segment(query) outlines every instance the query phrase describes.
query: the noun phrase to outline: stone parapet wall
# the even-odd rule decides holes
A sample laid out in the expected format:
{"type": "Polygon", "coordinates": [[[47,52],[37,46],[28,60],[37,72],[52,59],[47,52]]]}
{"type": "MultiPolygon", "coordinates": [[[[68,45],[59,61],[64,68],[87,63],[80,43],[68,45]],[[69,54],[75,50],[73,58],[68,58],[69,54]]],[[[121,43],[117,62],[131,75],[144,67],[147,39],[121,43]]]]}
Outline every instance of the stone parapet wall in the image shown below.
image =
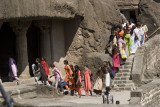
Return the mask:
{"type": "Polygon", "coordinates": [[[131,92],[131,99],[130,104],[138,104],[143,105],[149,107],[159,107],[160,103],[160,84],[159,80],[153,80],[153,81],[147,84],[143,85],[136,90],[131,92]],[[135,100],[136,99],[138,100],[135,100]]]}
{"type": "Polygon", "coordinates": [[[159,59],[160,53],[160,40],[159,42],[160,37],[159,37],[160,35],[156,35],[156,36],[152,38],[141,47],[140,46],[136,53],[134,60],[133,68],[132,73],[132,75],[134,83],[139,84],[140,84],[145,80],[157,78],[157,74],[158,76],[160,72],[159,71],[159,67],[160,57],[159,59]]]}

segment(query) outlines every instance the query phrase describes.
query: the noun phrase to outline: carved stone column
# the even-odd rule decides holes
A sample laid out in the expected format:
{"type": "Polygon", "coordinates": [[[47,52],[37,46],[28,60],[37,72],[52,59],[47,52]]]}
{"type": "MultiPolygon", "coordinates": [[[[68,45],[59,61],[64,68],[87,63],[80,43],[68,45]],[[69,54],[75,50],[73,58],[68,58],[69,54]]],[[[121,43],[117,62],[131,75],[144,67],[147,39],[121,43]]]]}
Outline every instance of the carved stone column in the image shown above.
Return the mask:
{"type": "Polygon", "coordinates": [[[16,37],[16,54],[17,58],[15,59],[17,59],[18,75],[20,75],[20,78],[28,78],[30,76],[29,73],[29,66],[28,59],[27,44],[27,38],[26,36],[28,28],[29,28],[30,22],[28,22],[24,21],[26,22],[14,22],[10,24],[13,29],[14,33],[15,31],[16,37]]]}
{"type": "Polygon", "coordinates": [[[36,20],[35,25],[40,28],[41,32],[40,39],[40,55],[41,57],[45,57],[48,63],[49,64],[53,63],[51,61],[51,51],[50,36],[50,21],[37,21],[36,20]]]}
{"type": "Polygon", "coordinates": [[[65,57],[65,48],[64,33],[64,26],[62,21],[54,21],[53,19],[51,29],[51,49],[52,57],[52,61],[57,62],[59,62],[62,57],[65,57]]]}

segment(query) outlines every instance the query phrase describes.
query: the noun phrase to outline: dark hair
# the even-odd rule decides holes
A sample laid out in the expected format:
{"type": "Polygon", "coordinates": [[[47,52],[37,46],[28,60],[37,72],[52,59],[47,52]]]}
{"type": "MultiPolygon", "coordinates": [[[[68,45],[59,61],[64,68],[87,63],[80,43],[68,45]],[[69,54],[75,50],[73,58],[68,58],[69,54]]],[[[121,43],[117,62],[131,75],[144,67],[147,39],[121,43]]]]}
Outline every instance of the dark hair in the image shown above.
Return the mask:
{"type": "Polygon", "coordinates": [[[78,70],[80,70],[79,66],[77,65],[75,65],[74,68],[78,70]]]}
{"type": "Polygon", "coordinates": [[[63,63],[68,64],[68,61],[66,60],[63,61],[65,62],[63,63]]]}
{"type": "Polygon", "coordinates": [[[88,69],[88,65],[84,65],[87,67],[88,69]]]}
{"type": "Polygon", "coordinates": [[[74,71],[73,65],[69,65],[72,71],[74,71]]]}
{"type": "Polygon", "coordinates": [[[56,66],[53,64],[51,64],[51,67],[54,68],[56,66]]]}
{"type": "Polygon", "coordinates": [[[133,26],[132,26],[132,28],[130,32],[130,33],[132,36],[134,29],[137,27],[133,26]]]}
{"type": "Polygon", "coordinates": [[[45,57],[41,57],[45,60],[43,61],[46,61],[46,58],[45,57]]]}
{"type": "Polygon", "coordinates": [[[120,105],[120,101],[116,101],[117,106],[119,103],[120,105]]]}
{"type": "Polygon", "coordinates": [[[38,58],[36,58],[36,61],[40,62],[40,59],[38,58]]]}
{"type": "Polygon", "coordinates": [[[140,21],[139,24],[138,22],[136,26],[139,27],[141,26],[140,21]]]}
{"type": "Polygon", "coordinates": [[[110,87],[106,87],[106,91],[110,91],[111,90],[110,87]]]}

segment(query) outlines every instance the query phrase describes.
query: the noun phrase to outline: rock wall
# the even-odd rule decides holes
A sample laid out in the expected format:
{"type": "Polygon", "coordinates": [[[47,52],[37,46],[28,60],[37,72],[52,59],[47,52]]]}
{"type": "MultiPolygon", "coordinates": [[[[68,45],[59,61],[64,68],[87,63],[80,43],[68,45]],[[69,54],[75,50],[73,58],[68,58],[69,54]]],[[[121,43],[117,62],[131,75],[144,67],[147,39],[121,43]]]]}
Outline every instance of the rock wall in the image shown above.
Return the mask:
{"type": "Polygon", "coordinates": [[[135,91],[132,91],[131,94],[131,99],[130,104],[134,105],[137,104],[142,105],[146,107],[160,107],[160,85],[159,80],[155,80],[150,83],[144,85],[140,87],[135,91]]]}
{"type": "Polygon", "coordinates": [[[69,48],[68,52],[67,53],[67,58],[72,64],[85,65],[85,64],[89,65],[89,68],[94,72],[96,72],[98,68],[98,66],[102,65],[103,60],[104,61],[106,61],[107,60],[112,62],[112,61],[109,55],[103,54],[105,53],[104,50],[109,38],[111,29],[113,26],[117,25],[121,22],[119,10],[117,6],[113,0],[82,0],[80,1],[81,5],[79,5],[83,11],[84,18],[80,24],[80,27],[77,28],[76,36],[73,39],[73,41],[69,48]],[[102,53],[100,54],[94,54],[96,53],[102,53]],[[97,63],[100,62],[101,62],[101,63],[97,63]]]}
{"type": "MultiPolygon", "coordinates": [[[[0,3],[0,23],[3,22],[8,22],[12,21],[12,22],[21,20],[25,21],[26,20],[41,20],[39,19],[45,20],[49,19],[54,20],[59,20],[63,21],[64,31],[65,51],[65,55],[58,59],[56,59],[55,64],[63,69],[63,61],[64,59],[68,59],[70,63],[71,64],[75,65],[76,64],[81,65],[81,66],[85,64],[92,65],[91,70],[93,70],[97,69],[97,57],[96,59],[94,55],[92,57],[92,54],[96,52],[99,53],[104,53],[105,47],[108,42],[109,37],[111,32],[110,32],[112,27],[120,24],[121,21],[120,12],[114,0],[19,0],[1,0],[0,3]],[[92,59],[93,59],[95,63],[93,64],[89,64],[93,62],[91,62],[86,59],[89,55],[91,60],[92,59]]],[[[110,56],[105,54],[99,54],[99,58],[98,60],[102,62],[103,61],[107,60],[111,61],[110,56]]],[[[42,27],[43,29],[43,25],[42,23],[42,27]]]]}
{"type": "MultiPolygon", "coordinates": [[[[159,16],[160,12],[160,5],[159,0],[141,0],[139,6],[140,10],[140,14],[139,19],[142,23],[147,25],[149,29],[148,33],[149,35],[153,32],[159,27],[160,27],[160,14],[159,16]]],[[[158,33],[160,33],[159,31],[158,33]]]]}
{"type": "Polygon", "coordinates": [[[141,47],[138,49],[135,55],[133,66],[132,77],[133,77],[133,81],[137,84],[141,84],[143,82],[141,81],[152,79],[159,78],[160,72],[160,66],[159,68],[160,62],[160,50],[159,46],[160,48],[160,43],[159,38],[160,40],[160,35],[156,35],[156,36],[152,38],[141,47]]]}

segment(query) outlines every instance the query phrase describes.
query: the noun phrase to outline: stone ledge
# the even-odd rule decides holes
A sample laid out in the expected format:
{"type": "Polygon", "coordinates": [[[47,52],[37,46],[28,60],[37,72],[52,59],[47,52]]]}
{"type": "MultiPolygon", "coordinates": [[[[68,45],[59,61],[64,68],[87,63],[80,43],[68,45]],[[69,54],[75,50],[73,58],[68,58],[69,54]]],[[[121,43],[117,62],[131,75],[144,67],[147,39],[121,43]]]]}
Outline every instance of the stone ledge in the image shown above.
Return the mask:
{"type": "Polygon", "coordinates": [[[131,103],[138,103],[142,105],[145,105],[154,104],[154,102],[157,102],[160,98],[159,99],[160,91],[160,84],[159,80],[153,80],[153,81],[147,84],[143,85],[136,90],[131,92],[131,103]],[[141,99],[137,102],[138,101],[133,99],[135,99],[141,99]]]}

